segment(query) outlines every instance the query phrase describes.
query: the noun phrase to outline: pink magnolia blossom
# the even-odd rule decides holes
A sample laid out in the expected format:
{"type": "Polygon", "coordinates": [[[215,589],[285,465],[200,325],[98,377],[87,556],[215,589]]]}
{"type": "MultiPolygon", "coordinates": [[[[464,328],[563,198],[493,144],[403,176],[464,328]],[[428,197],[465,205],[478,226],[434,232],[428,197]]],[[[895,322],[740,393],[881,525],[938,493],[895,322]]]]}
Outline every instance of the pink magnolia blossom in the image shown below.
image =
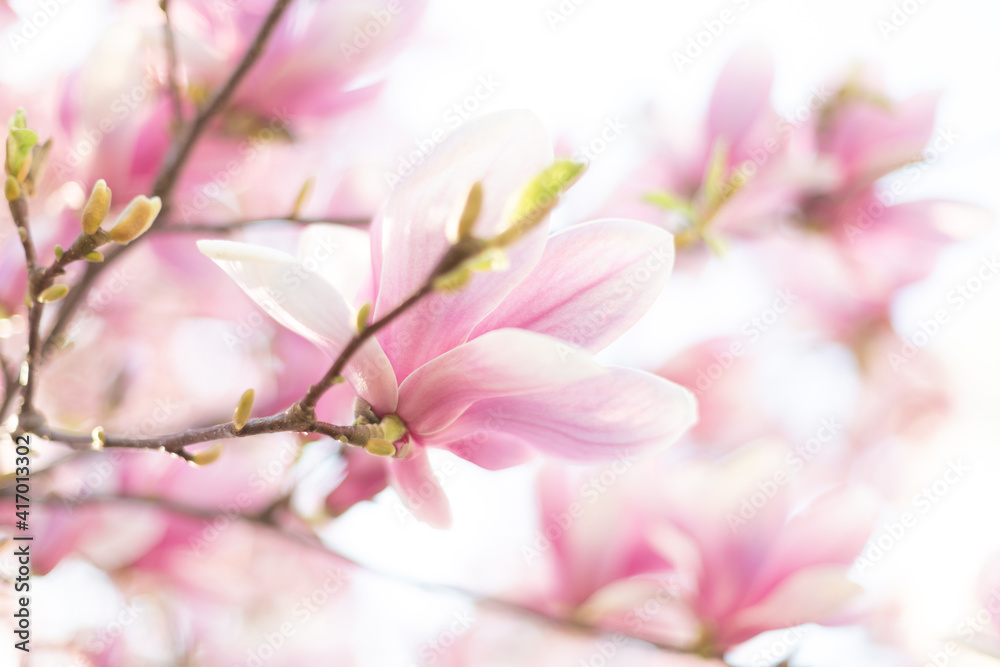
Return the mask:
{"type": "MultiPolygon", "coordinates": [[[[932,137],[939,93],[921,93],[901,102],[892,101],[887,95],[880,77],[871,70],[862,70],[855,73],[839,85],[820,113],[812,116],[804,131],[811,133],[818,155],[833,158],[839,177],[838,190],[843,194],[853,194],[870,185],[880,178],[922,157],[925,148],[932,137]]],[[[955,140],[948,141],[950,133],[944,132],[945,143],[937,147],[938,152],[949,149],[955,140]]]]}
{"type": "Polygon", "coordinates": [[[699,419],[689,432],[700,448],[725,454],[758,438],[780,433],[780,424],[767,411],[759,399],[758,393],[761,382],[757,376],[759,356],[754,353],[733,355],[731,351],[735,345],[745,353],[745,342],[736,337],[725,337],[705,340],[678,353],[659,369],[657,373],[692,390],[698,401],[699,419]]]}
{"type": "MultiPolygon", "coordinates": [[[[327,2],[295,2],[286,12],[275,29],[260,60],[236,93],[229,116],[235,121],[239,115],[261,118],[273,116],[276,107],[284,108],[294,115],[324,117],[371,98],[379,89],[379,85],[361,80],[364,75],[372,75],[412,32],[426,5],[425,0],[401,0],[390,3],[378,1],[352,2],[335,0],[327,2]]],[[[222,83],[242,56],[273,3],[266,0],[250,0],[231,6],[219,3],[186,2],[172,4],[171,9],[179,35],[179,51],[189,83],[196,88],[211,92],[222,83]]]]}
{"type": "Polygon", "coordinates": [[[847,578],[848,569],[865,544],[873,526],[876,507],[872,496],[855,488],[835,487],[803,504],[803,485],[790,479],[784,449],[764,443],[747,447],[720,463],[672,460],[621,472],[597,494],[573,493],[586,488],[586,477],[548,470],[542,482],[542,504],[545,556],[552,566],[553,588],[531,603],[550,614],[572,618],[606,629],[716,657],[763,632],[808,623],[837,623],[860,589],[847,578]],[[772,481],[776,471],[785,475],[781,484],[772,481]]]}
{"type": "Polygon", "coordinates": [[[649,129],[660,135],[652,139],[653,148],[649,159],[637,171],[605,210],[621,215],[665,223],[677,232],[679,243],[685,245],[703,236],[718,238],[720,234],[757,235],[772,228],[807,186],[823,181],[823,170],[799,164],[799,157],[789,146],[794,127],[779,116],[771,105],[770,98],[774,71],[773,62],[765,47],[748,46],[733,55],[720,74],[712,94],[706,119],[692,144],[685,147],[679,138],[669,141],[661,138],[670,131],[660,125],[649,129]]]}
{"type": "Polygon", "coordinates": [[[661,555],[681,573],[689,573],[696,583],[686,603],[698,621],[702,642],[720,653],[763,632],[806,623],[835,622],[847,602],[859,592],[859,587],[847,578],[849,568],[865,544],[874,524],[877,506],[872,496],[855,487],[834,487],[797,508],[801,498],[788,478],[783,452],[766,444],[743,450],[720,465],[694,463],[675,468],[661,484],[663,502],[654,502],[664,520],[654,538],[661,555]],[[784,482],[775,482],[775,474],[784,472],[784,482]]]}
{"type": "MultiPolygon", "coordinates": [[[[448,505],[429,468],[427,447],[442,447],[482,467],[495,470],[522,462],[536,450],[576,460],[608,459],[626,451],[674,440],[694,421],[694,402],[688,391],[653,375],[630,369],[601,367],[589,357],[620,335],[646,311],[666,281],[673,256],[673,238],[663,230],[631,220],[605,220],[577,226],[547,239],[545,224],[531,231],[509,250],[509,269],[479,275],[457,292],[432,294],[379,333],[358,351],[344,375],[380,418],[395,413],[409,429],[398,456],[388,465],[389,479],[422,519],[439,526],[449,523],[448,505]]],[[[530,114],[514,112],[492,115],[462,127],[393,193],[371,229],[371,268],[357,265],[366,252],[337,253],[365,242],[356,230],[318,225],[307,232],[297,258],[272,249],[225,241],[201,241],[198,246],[224,269],[274,318],[336,355],[355,333],[355,306],[374,294],[374,318],[380,317],[408,297],[425,281],[449,246],[448,229],[457,221],[473,183],[482,183],[484,200],[475,234],[489,238],[507,225],[503,213],[511,197],[553,160],[544,130],[530,114]],[[323,264],[333,248],[337,262],[323,264]]]]}

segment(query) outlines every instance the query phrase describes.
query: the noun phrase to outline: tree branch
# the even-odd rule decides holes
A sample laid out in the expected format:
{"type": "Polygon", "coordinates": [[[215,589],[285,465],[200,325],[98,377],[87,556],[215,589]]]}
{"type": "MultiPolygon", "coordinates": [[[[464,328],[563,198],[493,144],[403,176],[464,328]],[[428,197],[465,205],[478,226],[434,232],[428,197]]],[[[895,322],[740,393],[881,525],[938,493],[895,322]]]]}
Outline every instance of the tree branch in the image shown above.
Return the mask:
{"type": "Polygon", "coordinates": [[[306,396],[296,405],[307,414],[312,414],[318,402],[324,393],[337,382],[348,362],[366,341],[433,291],[433,275],[413,294],[382,318],[363,329],[351,340],[334,362],[323,378],[316,385],[311,385],[306,396]]]}
{"type": "Polygon", "coordinates": [[[12,403],[18,392],[18,379],[17,372],[11,362],[0,352],[0,373],[2,373],[4,384],[4,391],[2,399],[0,399],[0,422],[3,422],[12,403]]]}
{"type": "MultiPolygon", "coordinates": [[[[185,451],[185,447],[201,443],[269,433],[287,432],[292,433],[313,433],[329,436],[355,446],[362,446],[375,434],[373,425],[362,425],[340,426],[319,421],[307,422],[289,411],[267,417],[250,419],[238,430],[233,422],[192,429],[170,435],[141,438],[106,436],[100,448],[114,448],[160,450],[191,460],[191,455],[185,451]]],[[[89,434],[69,433],[41,425],[32,432],[41,438],[62,443],[77,451],[92,449],[94,445],[94,437],[89,434]]]]}
{"type": "MultiPolygon", "coordinates": [[[[645,644],[671,654],[694,654],[695,651],[619,632],[615,633],[597,626],[570,618],[552,615],[515,601],[483,594],[452,584],[419,580],[370,566],[324,545],[315,534],[308,534],[289,530],[280,525],[267,510],[257,515],[227,513],[225,517],[235,519],[284,539],[334,558],[345,564],[376,576],[434,593],[441,593],[461,596],[478,606],[492,608],[512,615],[543,623],[564,632],[598,638],[622,637],[629,642],[645,644]]],[[[222,512],[193,507],[159,498],[125,495],[87,498],[79,505],[128,504],[146,506],[202,521],[209,522],[223,515],[222,512]]],[[[49,497],[36,502],[62,506],[63,499],[49,497]]]]}
{"type": "MultiPolygon", "coordinates": [[[[27,367],[27,375],[22,390],[22,402],[16,435],[39,424],[40,418],[36,412],[33,404],[40,349],[40,329],[41,319],[45,304],[38,300],[38,296],[41,292],[43,275],[37,265],[37,256],[30,228],[27,202],[23,192],[16,199],[9,201],[9,207],[20,237],[25,254],[29,302],[28,323],[28,350],[25,360],[27,367]]],[[[9,399],[5,397],[5,406],[9,399]]]]}
{"type": "MultiPolygon", "coordinates": [[[[121,448],[161,450],[192,461],[192,457],[184,448],[192,444],[277,432],[313,433],[332,437],[344,443],[363,447],[371,438],[382,437],[381,426],[373,424],[341,426],[319,421],[315,416],[315,407],[322,395],[335,383],[350,360],[360,347],[376,333],[433,291],[433,280],[438,274],[437,269],[416,292],[383,317],[361,331],[349,342],[320,382],[310,387],[305,397],[281,413],[266,417],[250,419],[239,429],[233,422],[191,429],[175,434],[146,438],[133,438],[102,435],[103,441],[95,443],[93,435],[77,434],[50,429],[41,419],[32,420],[25,429],[44,439],[61,442],[76,450],[96,448],[121,448]]],[[[445,255],[445,260],[452,256],[450,252],[445,255]]]]}
{"type": "Polygon", "coordinates": [[[222,235],[228,235],[236,231],[249,227],[278,221],[302,226],[319,223],[333,224],[358,227],[370,224],[370,218],[274,218],[272,219],[247,219],[215,224],[211,223],[167,224],[152,231],[162,234],[207,233],[214,233],[222,235]]]}
{"type": "Polygon", "coordinates": [[[161,213],[164,217],[169,209],[168,200],[182,169],[198,139],[216,114],[223,109],[247,74],[262,54],[269,38],[292,0],[276,0],[247,50],[234,70],[208,103],[185,129],[167,157],[154,184],[152,196],[159,196],[163,201],[163,209],[161,213]]]}
{"type": "MultiPolygon", "coordinates": [[[[151,195],[161,197],[162,205],[159,221],[167,217],[171,204],[170,197],[184,166],[199,138],[216,114],[224,108],[239,85],[264,51],[267,41],[292,0],[277,0],[270,11],[237,66],[210,101],[178,136],[155,181],[151,195]]],[[[106,255],[103,263],[89,265],[80,279],[64,300],[56,319],[45,340],[42,353],[45,358],[61,343],[63,334],[71,319],[102,271],[118,259],[127,249],[137,244],[114,248],[106,255]]],[[[161,226],[154,222],[153,229],[161,226]]]]}
{"type": "Polygon", "coordinates": [[[180,87],[176,78],[179,65],[175,38],[168,8],[169,0],[160,0],[160,8],[164,15],[164,39],[168,65],[168,85],[175,122],[179,128],[184,124],[184,118],[180,87]]]}

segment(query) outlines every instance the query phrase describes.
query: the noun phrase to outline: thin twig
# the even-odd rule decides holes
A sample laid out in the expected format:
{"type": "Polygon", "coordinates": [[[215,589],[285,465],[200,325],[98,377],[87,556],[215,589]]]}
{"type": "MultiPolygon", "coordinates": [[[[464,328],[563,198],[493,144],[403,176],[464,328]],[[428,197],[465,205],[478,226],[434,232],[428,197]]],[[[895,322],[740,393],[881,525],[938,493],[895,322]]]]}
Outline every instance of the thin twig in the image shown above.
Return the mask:
{"type": "Polygon", "coordinates": [[[2,399],[0,399],[0,423],[4,420],[11,405],[18,392],[17,371],[12,363],[0,352],[0,368],[4,381],[4,393],[2,399]]]}
{"type": "MultiPolygon", "coordinates": [[[[151,196],[159,196],[163,202],[159,220],[166,219],[171,205],[171,195],[183,168],[199,138],[216,114],[224,108],[239,85],[264,51],[267,41],[292,0],[277,0],[270,11],[237,66],[209,102],[184,129],[177,137],[156,178],[151,196]]],[[[138,244],[133,243],[128,246],[121,246],[107,253],[103,263],[89,265],[75,286],[65,298],[55,321],[45,339],[42,356],[47,356],[61,344],[65,330],[76,311],[82,305],[87,294],[100,274],[130,248],[138,244]]],[[[160,226],[154,223],[153,228],[160,226]]]]}
{"type": "Polygon", "coordinates": [[[223,109],[247,74],[262,54],[269,38],[292,0],[276,0],[247,50],[234,70],[205,107],[201,109],[194,119],[186,128],[172,148],[166,159],[154,184],[152,195],[161,197],[163,201],[162,220],[169,209],[169,197],[177,181],[181,171],[197,141],[215,115],[223,109]]]}
{"type": "Polygon", "coordinates": [[[168,85],[176,127],[183,127],[184,118],[180,86],[177,80],[177,74],[179,67],[179,61],[176,47],[176,43],[169,12],[169,0],[160,0],[160,8],[164,15],[164,38],[168,72],[168,85]]]}
{"type": "MultiPolygon", "coordinates": [[[[408,298],[384,316],[359,332],[345,347],[324,377],[316,385],[311,385],[305,397],[281,413],[266,417],[250,419],[239,429],[232,421],[223,424],[191,429],[175,434],[145,438],[133,438],[102,435],[103,439],[96,444],[93,435],[77,434],[50,429],[41,419],[30,422],[30,431],[41,438],[63,443],[78,451],[95,447],[161,450],[190,460],[192,456],[184,448],[193,444],[276,432],[313,433],[332,437],[347,444],[363,446],[372,438],[382,437],[381,427],[373,424],[340,426],[316,420],[315,407],[322,395],[335,383],[357,350],[376,333],[433,291],[434,278],[440,274],[436,269],[424,284],[408,298]]],[[[455,253],[447,252],[439,267],[449,261],[455,253]]]]}
{"type": "Polygon", "coordinates": [[[304,226],[318,223],[333,224],[345,226],[360,227],[370,223],[370,218],[333,218],[272,218],[270,219],[247,219],[215,224],[211,223],[167,224],[152,231],[163,234],[204,233],[226,235],[238,230],[253,226],[276,222],[281,222],[304,226]]]}
{"type": "Polygon", "coordinates": [[[312,414],[318,402],[324,393],[337,382],[349,361],[361,346],[378,332],[433,291],[433,277],[426,282],[412,295],[387,314],[358,333],[345,347],[326,374],[317,384],[311,385],[305,396],[297,405],[308,414],[312,414]]]}
{"type": "Polygon", "coordinates": [[[24,250],[27,270],[29,303],[28,322],[28,350],[25,360],[27,367],[27,376],[21,392],[22,398],[17,434],[36,426],[40,419],[33,404],[40,349],[40,329],[41,319],[45,304],[39,301],[38,297],[43,276],[37,264],[37,256],[30,228],[27,202],[23,193],[17,198],[9,202],[9,207],[20,237],[24,250]]]}
{"type": "MultiPolygon", "coordinates": [[[[287,432],[292,433],[312,433],[345,439],[347,444],[362,446],[375,434],[374,425],[362,425],[340,426],[319,421],[307,422],[289,411],[265,417],[250,419],[238,430],[233,422],[188,430],[174,434],[144,438],[104,436],[103,448],[114,448],[160,450],[190,459],[184,448],[194,444],[271,433],[287,432]]],[[[44,439],[62,443],[78,451],[91,449],[94,444],[94,435],[64,432],[43,425],[33,430],[33,434],[44,439]]]]}
{"type": "MultiPolygon", "coordinates": [[[[224,515],[231,520],[235,519],[338,560],[346,565],[379,577],[431,592],[456,595],[466,598],[475,605],[492,608],[513,615],[544,623],[554,628],[570,633],[598,638],[617,636],[631,642],[642,643],[671,654],[690,654],[694,652],[676,646],[619,632],[615,633],[575,619],[552,615],[515,601],[479,593],[457,585],[416,579],[370,566],[323,544],[315,534],[308,534],[286,529],[265,512],[255,515],[229,513],[224,515]]],[[[151,507],[186,517],[208,522],[222,516],[222,512],[189,506],[160,498],[124,495],[87,498],[78,505],[129,504],[151,507]]],[[[48,497],[37,502],[60,506],[64,503],[63,499],[48,497]]]]}
{"type": "Polygon", "coordinates": [[[9,202],[9,207],[19,235],[24,251],[29,280],[33,279],[38,267],[37,256],[29,224],[27,201],[23,193],[17,198],[9,202]]]}

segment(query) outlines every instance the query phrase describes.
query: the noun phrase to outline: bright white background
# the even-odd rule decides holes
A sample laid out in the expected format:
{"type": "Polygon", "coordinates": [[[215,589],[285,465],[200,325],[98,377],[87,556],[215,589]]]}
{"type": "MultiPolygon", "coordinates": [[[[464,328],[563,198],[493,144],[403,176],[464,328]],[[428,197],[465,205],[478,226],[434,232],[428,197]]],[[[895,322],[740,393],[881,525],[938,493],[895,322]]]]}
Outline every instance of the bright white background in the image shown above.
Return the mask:
{"type": "MultiPolygon", "coordinates": [[[[654,100],[682,125],[697,121],[720,67],[736,48],[750,41],[764,42],[778,63],[774,101],[779,111],[790,111],[807,99],[810,90],[857,61],[872,61],[883,69],[890,93],[900,98],[924,90],[944,90],[938,123],[959,133],[959,143],[905,195],[909,198],[944,197],[973,202],[1000,211],[1000,94],[999,3],[980,0],[905,2],[914,12],[900,29],[885,37],[878,26],[901,2],[854,0],[836,2],[777,0],[694,2],[646,0],[591,0],[577,5],[569,0],[432,0],[419,40],[393,65],[386,96],[413,142],[446,125],[448,108],[474,92],[480,77],[491,76],[501,84],[477,112],[514,107],[530,108],[545,121],[565,152],[597,135],[609,117],[629,122],[654,100]],[[694,63],[679,72],[672,56],[726,8],[736,17],[694,63]],[[552,16],[561,7],[574,9],[554,26],[552,16]]],[[[938,438],[938,446],[922,453],[930,480],[950,454],[976,462],[975,483],[963,484],[891,553],[873,586],[902,588],[909,640],[919,643],[951,634],[968,610],[983,555],[999,547],[1000,476],[1000,352],[1000,284],[991,284],[930,343],[946,359],[959,397],[953,422],[938,438]]],[[[397,500],[385,493],[376,506],[353,510],[329,535],[333,544],[384,569],[419,578],[501,590],[510,562],[523,562],[519,547],[529,539],[531,470],[487,473],[462,465],[444,480],[456,514],[456,531],[442,534],[399,518],[397,500]]],[[[80,27],[109,21],[109,3],[70,0],[26,52],[34,59],[33,73],[15,65],[5,44],[0,49],[0,76],[9,80],[56,71],[87,51],[88,39],[80,27]]],[[[974,272],[982,257],[1000,251],[1000,232],[993,232],[948,251],[932,278],[909,291],[895,316],[900,331],[909,332],[944,302],[947,292],[974,272]]],[[[413,641],[420,642],[419,624],[431,633],[451,616],[450,600],[442,597],[440,610],[418,591],[373,578],[365,580],[371,602],[358,620],[414,627],[413,641]]],[[[593,167],[594,174],[624,171],[634,157],[636,137],[625,133],[593,167]]],[[[403,665],[404,648],[387,642],[368,642],[363,665],[403,665]]],[[[586,210],[602,193],[574,194],[562,216],[586,210]]],[[[735,295],[723,286],[689,298],[695,300],[709,293],[716,301],[711,310],[724,311],[735,295]]],[[[617,355],[635,364],[655,364],[667,350],[646,361],[620,347],[617,355]]],[[[394,167],[395,149],[372,146],[377,159],[394,167]]],[[[991,664],[964,653],[952,665],[991,664]]],[[[871,656],[851,659],[853,665],[886,664],[871,656]]],[[[647,340],[654,328],[649,324],[636,340],[647,340]]],[[[819,649],[815,665],[844,663],[827,662],[819,649]]],[[[691,325],[674,321],[678,331],[691,331],[691,325]]]]}

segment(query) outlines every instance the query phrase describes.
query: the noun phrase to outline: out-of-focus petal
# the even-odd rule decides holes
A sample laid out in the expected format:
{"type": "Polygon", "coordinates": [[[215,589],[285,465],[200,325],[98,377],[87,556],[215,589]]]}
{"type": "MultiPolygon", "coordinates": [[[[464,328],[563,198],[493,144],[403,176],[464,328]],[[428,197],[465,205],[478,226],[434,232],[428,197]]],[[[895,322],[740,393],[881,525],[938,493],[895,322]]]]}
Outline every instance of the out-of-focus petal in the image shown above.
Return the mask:
{"type": "Polygon", "coordinates": [[[730,59],[719,76],[709,105],[707,128],[708,141],[706,147],[710,154],[717,142],[721,141],[730,151],[730,155],[740,155],[753,146],[745,145],[753,142],[751,135],[771,109],[770,96],[774,72],[773,60],[765,46],[751,45],[743,48],[730,59]]]}
{"type": "Polygon", "coordinates": [[[351,447],[342,452],[346,463],[346,475],[339,485],[328,494],[325,500],[325,507],[330,514],[335,517],[339,516],[359,502],[373,499],[376,495],[387,487],[388,481],[387,460],[374,456],[360,449],[351,447]]]}
{"type": "Polygon", "coordinates": [[[445,493],[436,479],[430,466],[426,450],[423,446],[414,443],[413,453],[405,460],[395,460],[389,463],[390,480],[408,509],[419,519],[436,528],[448,528],[451,523],[450,507],[445,493]]]}

